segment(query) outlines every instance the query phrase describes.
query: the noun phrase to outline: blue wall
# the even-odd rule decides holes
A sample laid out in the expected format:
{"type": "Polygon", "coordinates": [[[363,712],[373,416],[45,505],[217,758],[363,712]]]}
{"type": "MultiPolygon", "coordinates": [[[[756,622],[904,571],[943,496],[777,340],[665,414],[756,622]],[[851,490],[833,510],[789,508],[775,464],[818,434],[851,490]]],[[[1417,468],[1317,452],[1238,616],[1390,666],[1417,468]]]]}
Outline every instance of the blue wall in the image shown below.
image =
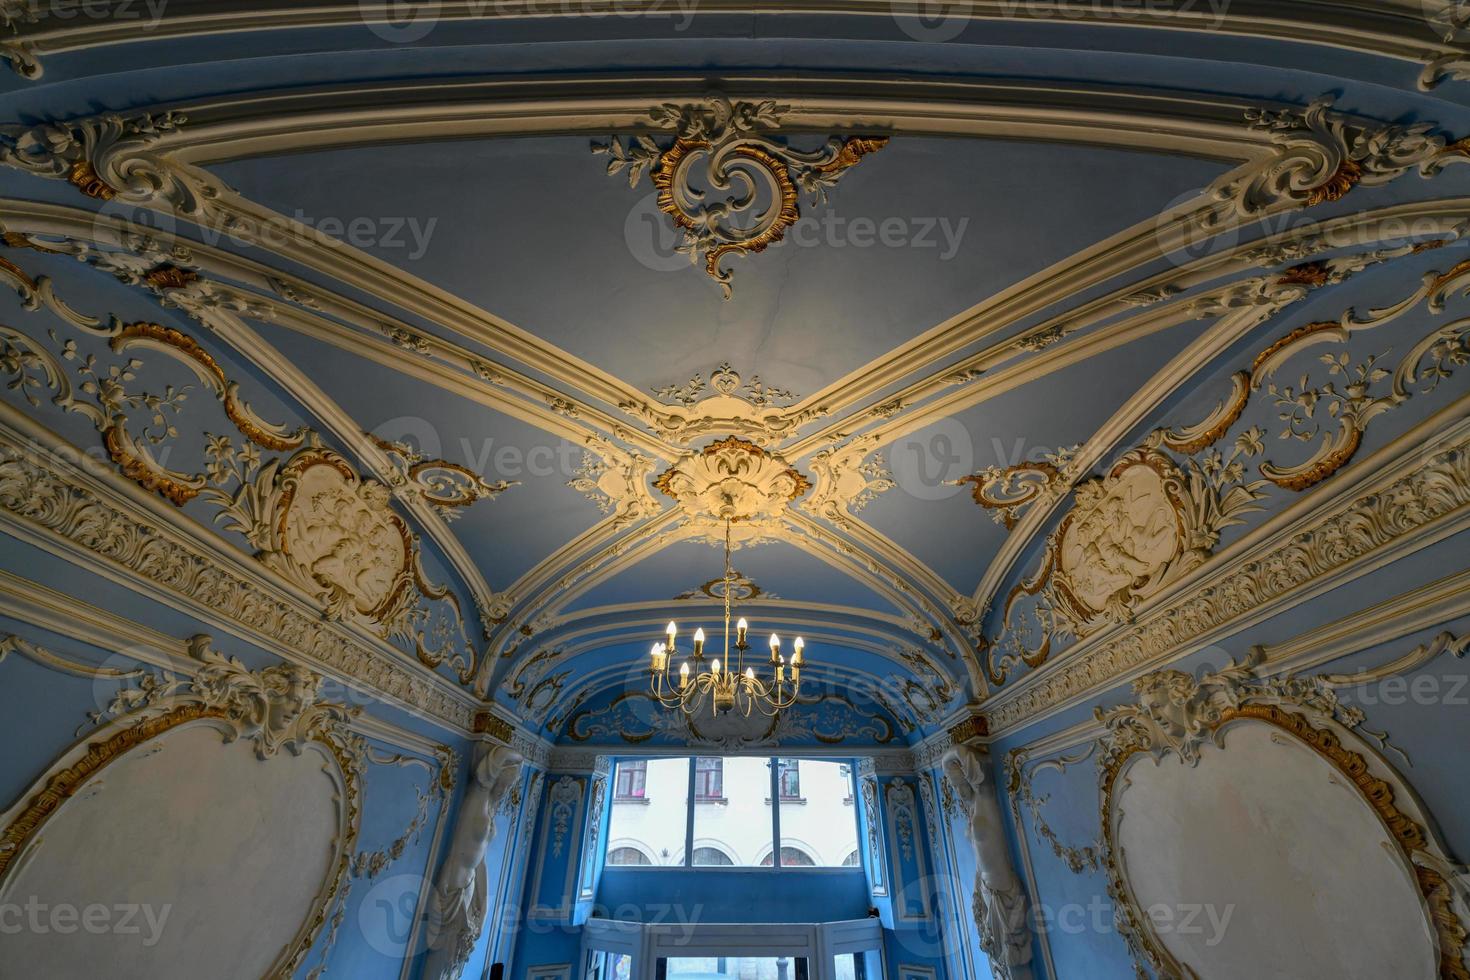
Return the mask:
{"type": "Polygon", "coordinates": [[[869,914],[865,875],[858,869],[825,869],[817,871],[766,868],[702,870],[671,868],[638,868],[612,867],[605,869],[597,898],[598,909],[605,917],[635,921],[696,921],[725,923],[766,922],[824,922],[860,919],[869,914]]]}

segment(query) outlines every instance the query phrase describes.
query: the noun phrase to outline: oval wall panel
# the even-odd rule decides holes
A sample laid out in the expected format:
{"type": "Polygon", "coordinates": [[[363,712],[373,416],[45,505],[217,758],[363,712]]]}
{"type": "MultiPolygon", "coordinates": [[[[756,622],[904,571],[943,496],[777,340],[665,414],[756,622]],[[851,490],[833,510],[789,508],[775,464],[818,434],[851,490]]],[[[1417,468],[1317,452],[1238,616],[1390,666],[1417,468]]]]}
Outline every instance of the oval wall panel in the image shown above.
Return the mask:
{"type": "Polygon", "coordinates": [[[1438,975],[1437,955],[1421,897],[1408,867],[1374,807],[1331,762],[1302,742],[1263,722],[1241,721],[1224,729],[1224,750],[1206,745],[1193,769],[1171,756],[1156,765],[1143,756],[1127,768],[1115,791],[1119,816],[1115,834],[1122,874],[1138,908],[1165,949],[1205,980],[1286,980],[1339,980],[1343,977],[1394,977],[1403,980],[1430,980],[1438,975]]]}
{"type": "Polygon", "coordinates": [[[36,922],[5,938],[0,977],[108,977],[192,980],[201,976],[255,980],[270,973],[316,910],[337,858],[340,796],[331,753],[312,742],[297,757],[285,751],[261,761],[250,739],[226,743],[215,726],[195,723],[169,731],[105,765],[47,820],[8,873],[0,900],[34,912],[36,922]]]}

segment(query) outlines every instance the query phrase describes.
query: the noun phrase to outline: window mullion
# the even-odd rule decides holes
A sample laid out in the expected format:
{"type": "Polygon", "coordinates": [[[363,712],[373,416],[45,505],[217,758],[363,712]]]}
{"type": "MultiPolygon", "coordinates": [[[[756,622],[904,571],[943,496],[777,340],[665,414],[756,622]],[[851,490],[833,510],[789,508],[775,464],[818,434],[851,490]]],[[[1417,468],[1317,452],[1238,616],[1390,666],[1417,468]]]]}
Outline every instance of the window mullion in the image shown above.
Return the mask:
{"type": "Polygon", "coordinates": [[[773,855],[772,866],[778,870],[781,866],[781,841],[780,818],[779,777],[779,759],[776,757],[772,757],[769,764],[770,798],[772,802],[772,819],[773,855]]]}
{"type": "Polygon", "coordinates": [[[689,757],[688,762],[688,771],[686,813],[686,836],[684,860],[683,864],[686,869],[692,869],[692,856],[695,821],[696,757],[689,757]]]}

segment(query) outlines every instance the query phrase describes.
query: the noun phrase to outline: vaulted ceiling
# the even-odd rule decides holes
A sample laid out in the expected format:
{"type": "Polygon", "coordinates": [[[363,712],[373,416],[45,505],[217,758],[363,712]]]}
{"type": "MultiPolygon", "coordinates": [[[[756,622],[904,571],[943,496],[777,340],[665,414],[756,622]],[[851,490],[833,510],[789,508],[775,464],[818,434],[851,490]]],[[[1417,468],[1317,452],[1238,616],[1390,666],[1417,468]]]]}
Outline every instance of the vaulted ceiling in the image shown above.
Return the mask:
{"type": "MultiPolygon", "coordinates": [[[[150,319],[205,348],[261,423],[305,427],[364,476],[387,484],[423,550],[419,600],[449,588],[464,635],[408,662],[557,738],[582,710],[632,688],[662,623],[715,624],[723,507],[732,514],[743,611],[760,630],[805,635],[818,693],[861,690],[910,738],[984,705],[1004,679],[993,661],[998,603],[1033,566],[1074,484],[1102,472],[1151,428],[1210,416],[1239,360],[1300,325],[1398,299],[1430,271],[1425,245],[1452,248],[1470,212],[1470,95],[1465,5],[1426,0],[1110,3],[644,2],[408,5],[270,0],[0,4],[6,26],[0,216],[16,288],[50,281],[67,306],[105,322],[150,319]]],[[[192,497],[178,506],[225,537],[237,532],[192,497]]],[[[221,429],[180,425],[181,457],[221,429]]]]}

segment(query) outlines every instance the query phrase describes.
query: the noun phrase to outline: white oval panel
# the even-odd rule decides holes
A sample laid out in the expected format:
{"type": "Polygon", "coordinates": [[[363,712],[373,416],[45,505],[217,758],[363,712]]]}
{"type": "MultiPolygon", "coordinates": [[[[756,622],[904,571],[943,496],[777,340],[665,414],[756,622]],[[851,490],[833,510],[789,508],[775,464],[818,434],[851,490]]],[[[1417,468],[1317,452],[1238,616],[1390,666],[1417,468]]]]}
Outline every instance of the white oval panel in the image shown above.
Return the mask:
{"type": "Polygon", "coordinates": [[[1379,817],[1359,791],[1330,762],[1299,741],[1264,722],[1235,722],[1225,732],[1225,752],[1207,745],[1196,769],[1167,757],[1157,766],[1145,758],[1133,763],[1116,785],[1121,816],[1115,839],[1122,849],[1121,867],[1134,899],[1163,946],[1204,980],[1332,980],[1393,977],[1397,980],[1433,980],[1438,974],[1433,942],[1416,884],[1379,817]]]}
{"type": "Polygon", "coordinates": [[[312,912],[332,862],[338,825],[335,782],[325,769],[329,759],[313,747],[259,761],[249,740],[225,743],[215,728],[194,724],[171,731],[111,762],[47,820],[8,878],[0,904],[19,909],[21,930],[3,935],[0,977],[92,977],[194,980],[202,976],[256,980],[266,974],[312,912]]]}

